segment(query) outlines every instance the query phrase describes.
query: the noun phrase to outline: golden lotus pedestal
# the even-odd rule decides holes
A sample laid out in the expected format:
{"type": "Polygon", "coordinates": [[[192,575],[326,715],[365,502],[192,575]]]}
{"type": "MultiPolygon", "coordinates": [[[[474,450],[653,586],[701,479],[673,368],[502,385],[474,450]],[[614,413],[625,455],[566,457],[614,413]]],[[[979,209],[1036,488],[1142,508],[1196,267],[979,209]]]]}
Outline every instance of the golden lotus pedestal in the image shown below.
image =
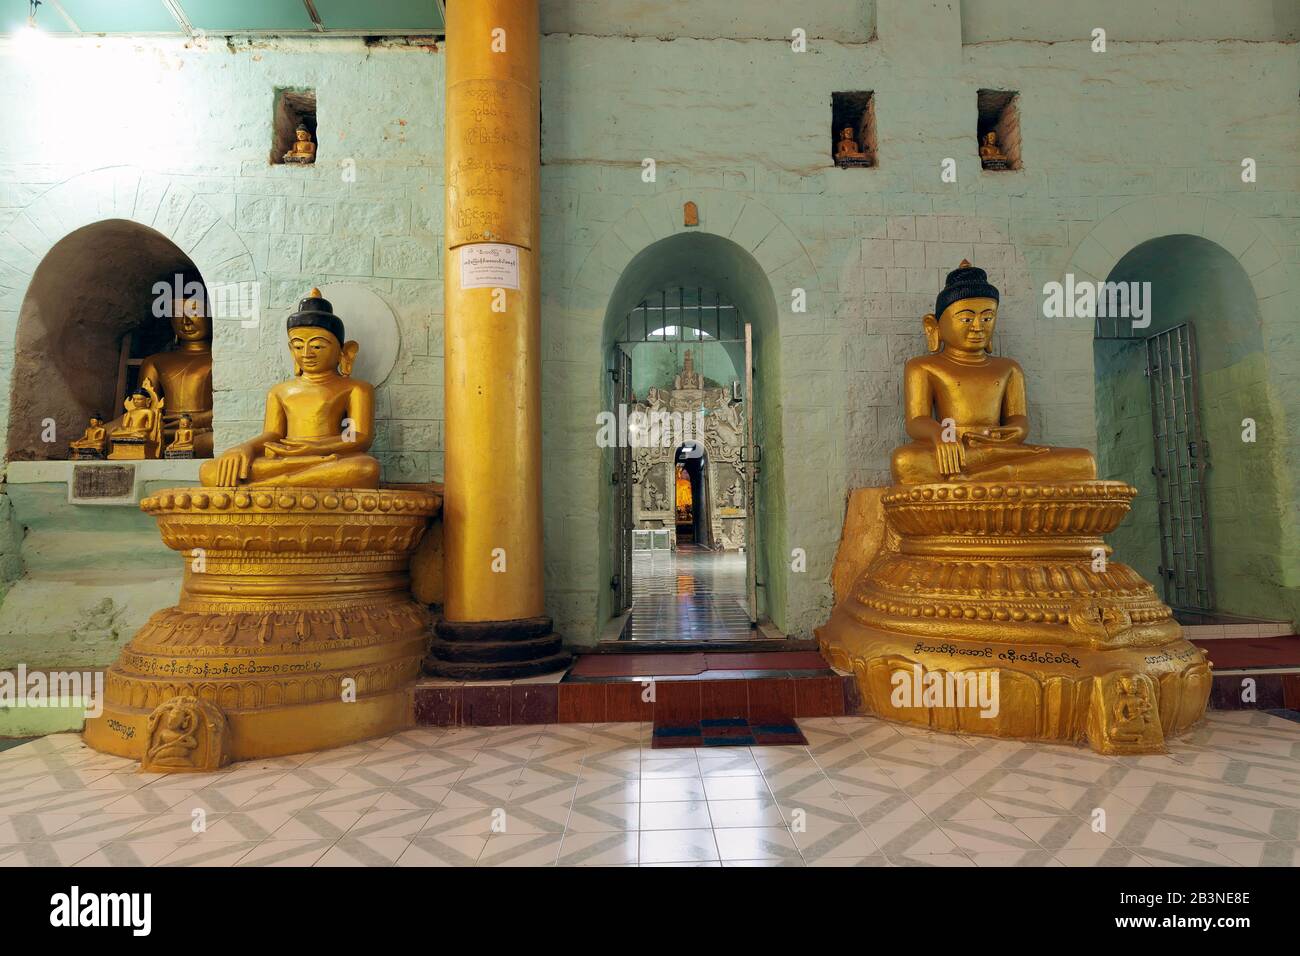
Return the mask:
{"type": "Polygon", "coordinates": [[[227,761],[267,757],[333,747],[398,730],[413,724],[413,687],[429,637],[429,614],[409,593],[408,562],[441,498],[430,491],[347,489],[267,488],[229,489],[198,487],[163,491],[142,500],[141,509],[157,518],[164,543],[184,556],[185,568],[179,603],[152,615],[106,674],[104,714],[87,722],[84,739],[97,750],[142,760],[144,770],[211,770],[227,761]]]}
{"type": "Polygon", "coordinates": [[[831,665],[854,674],[867,713],[954,733],[1089,744],[1101,754],[1163,752],[1165,740],[1186,730],[1204,715],[1212,676],[1203,652],[1185,640],[1169,609],[1135,570],[1111,560],[1102,536],[1119,526],[1137,492],[1131,485],[1112,481],[1034,483],[967,481],[891,487],[880,496],[885,526],[880,545],[817,634],[831,665]]]}

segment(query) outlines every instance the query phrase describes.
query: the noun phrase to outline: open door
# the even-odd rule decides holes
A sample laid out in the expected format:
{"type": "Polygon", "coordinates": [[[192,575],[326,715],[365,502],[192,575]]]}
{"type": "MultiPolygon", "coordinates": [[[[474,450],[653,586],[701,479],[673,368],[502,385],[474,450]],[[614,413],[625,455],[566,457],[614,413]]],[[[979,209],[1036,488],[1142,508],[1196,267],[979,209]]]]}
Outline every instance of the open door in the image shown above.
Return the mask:
{"type": "MultiPolygon", "coordinates": [[[[611,585],[614,592],[614,614],[619,615],[630,609],[632,602],[632,546],[634,481],[633,450],[625,435],[621,437],[615,452],[615,469],[613,478],[616,488],[614,513],[615,533],[614,575],[611,585]]],[[[615,346],[614,385],[614,412],[622,421],[632,408],[632,367],[630,354],[620,346],[615,346]]]]}
{"type": "Polygon", "coordinates": [[[751,628],[756,628],[758,619],[757,584],[758,511],[756,495],[759,457],[760,453],[755,439],[753,389],[753,345],[751,324],[746,322],[744,326],[744,407],[745,412],[743,460],[742,465],[745,490],[746,515],[745,524],[746,583],[748,612],[751,628]]]}

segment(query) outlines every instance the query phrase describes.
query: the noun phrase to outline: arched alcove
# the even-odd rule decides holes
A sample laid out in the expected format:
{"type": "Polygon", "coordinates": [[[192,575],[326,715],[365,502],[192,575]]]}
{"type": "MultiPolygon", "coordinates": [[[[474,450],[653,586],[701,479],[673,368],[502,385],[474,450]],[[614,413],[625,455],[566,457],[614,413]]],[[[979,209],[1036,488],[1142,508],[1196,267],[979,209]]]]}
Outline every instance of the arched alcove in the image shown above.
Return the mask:
{"type": "MultiPolygon", "coordinates": [[[[1207,552],[1213,606],[1220,611],[1256,617],[1291,614],[1285,606],[1280,561],[1283,515],[1279,493],[1280,463],[1275,442],[1243,441],[1244,420],[1254,420],[1258,433],[1272,425],[1264,326],[1253,284],[1237,258],[1216,242],[1191,234],[1172,234],[1140,242],[1119,259],[1105,278],[1111,283],[1150,283],[1150,324],[1142,328],[1122,319],[1117,328],[1102,320],[1094,347],[1099,474],[1135,484],[1140,492],[1132,513],[1111,539],[1119,556],[1151,581],[1167,582],[1160,537],[1187,538],[1193,549],[1207,552]],[[1154,471],[1158,457],[1153,411],[1168,404],[1153,397],[1152,376],[1167,393],[1172,389],[1189,410],[1174,415],[1187,429],[1167,428],[1162,468],[1185,466],[1194,477],[1198,461],[1204,463],[1204,548],[1197,544],[1191,522],[1177,515],[1178,503],[1171,504],[1162,533],[1159,489],[1154,471]],[[1184,343],[1185,359],[1179,359],[1179,342],[1184,343]]],[[[1199,511],[1199,490],[1193,492],[1190,511],[1199,511]]]]}
{"type": "MultiPolygon", "coordinates": [[[[679,232],[645,246],[623,269],[606,304],[602,340],[602,389],[607,409],[614,409],[615,397],[608,370],[614,367],[614,350],[623,338],[628,314],[650,295],[672,288],[713,290],[722,300],[733,304],[742,324],[751,324],[753,341],[755,441],[762,449],[761,475],[756,495],[757,567],[759,616],[783,621],[785,595],[783,578],[774,581],[767,568],[778,567],[787,512],[782,484],[781,401],[779,370],[780,347],[777,329],[777,307],[773,289],[765,270],[748,250],[729,238],[706,232],[679,232]]],[[[615,489],[609,483],[601,483],[600,523],[603,540],[614,542],[615,489]]],[[[731,374],[744,369],[743,347],[720,350],[718,367],[731,374]]],[[[602,578],[607,581],[614,568],[613,547],[601,548],[602,578]]],[[[604,449],[603,469],[609,474],[615,466],[615,449],[604,449]]],[[[609,616],[609,601],[604,599],[602,619],[609,616]]],[[[715,374],[695,369],[721,385],[715,374]]],[[[693,343],[682,343],[686,348],[699,347],[693,343]]]]}
{"type": "Polygon", "coordinates": [[[36,268],[20,309],[12,374],[7,460],[66,459],[68,441],[80,436],[91,413],[101,413],[109,421],[121,414],[121,382],[124,374],[131,385],[130,370],[123,367],[123,338],[132,333],[129,354],[138,358],[163,350],[173,338],[168,318],[154,316],[157,282],[188,284],[204,282],[195,264],[176,244],[155,229],[125,219],[109,219],[78,228],[53,245],[36,268]],[[56,441],[45,441],[47,419],[55,423],[56,441]]]}

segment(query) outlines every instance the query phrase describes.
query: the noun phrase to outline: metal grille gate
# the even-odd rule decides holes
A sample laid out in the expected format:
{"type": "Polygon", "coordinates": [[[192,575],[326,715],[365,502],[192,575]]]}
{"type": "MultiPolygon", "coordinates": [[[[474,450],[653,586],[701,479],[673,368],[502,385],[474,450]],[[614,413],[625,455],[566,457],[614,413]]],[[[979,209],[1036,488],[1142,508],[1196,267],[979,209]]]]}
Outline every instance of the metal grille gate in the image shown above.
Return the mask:
{"type": "MultiPolygon", "coordinates": [[[[632,600],[633,461],[631,446],[621,440],[616,450],[616,469],[613,477],[616,484],[615,519],[617,527],[615,549],[615,576],[613,582],[615,614],[620,614],[631,608],[632,600]]],[[[615,346],[614,405],[615,410],[630,408],[632,397],[632,368],[630,355],[620,347],[615,346]]]]}
{"type": "Polygon", "coordinates": [[[1196,339],[1193,325],[1189,322],[1146,338],[1146,374],[1150,384],[1156,479],[1161,538],[1161,576],[1165,602],[1175,608],[1210,610],[1214,609],[1205,480],[1209,462],[1208,448],[1201,429],[1196,339]]]}

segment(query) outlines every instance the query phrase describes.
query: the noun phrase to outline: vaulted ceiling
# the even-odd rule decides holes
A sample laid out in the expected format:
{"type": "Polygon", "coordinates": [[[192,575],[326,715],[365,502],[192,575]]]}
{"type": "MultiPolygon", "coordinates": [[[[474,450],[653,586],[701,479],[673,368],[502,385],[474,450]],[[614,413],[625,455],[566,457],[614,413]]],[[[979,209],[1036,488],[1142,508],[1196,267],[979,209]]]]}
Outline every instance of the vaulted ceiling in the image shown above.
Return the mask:
{"type": "MultiPolygon", "coordinates": [[[[332,35],[336,36],[441,35],[445,30],[444,0],[42,0],[36,11],[36,26],[52,35],[172,35],[177,36],[226,35],[332,35]]],[[[0,0],[0,33],[9,33],[27,23],[29,0],[0,0]]]]}

